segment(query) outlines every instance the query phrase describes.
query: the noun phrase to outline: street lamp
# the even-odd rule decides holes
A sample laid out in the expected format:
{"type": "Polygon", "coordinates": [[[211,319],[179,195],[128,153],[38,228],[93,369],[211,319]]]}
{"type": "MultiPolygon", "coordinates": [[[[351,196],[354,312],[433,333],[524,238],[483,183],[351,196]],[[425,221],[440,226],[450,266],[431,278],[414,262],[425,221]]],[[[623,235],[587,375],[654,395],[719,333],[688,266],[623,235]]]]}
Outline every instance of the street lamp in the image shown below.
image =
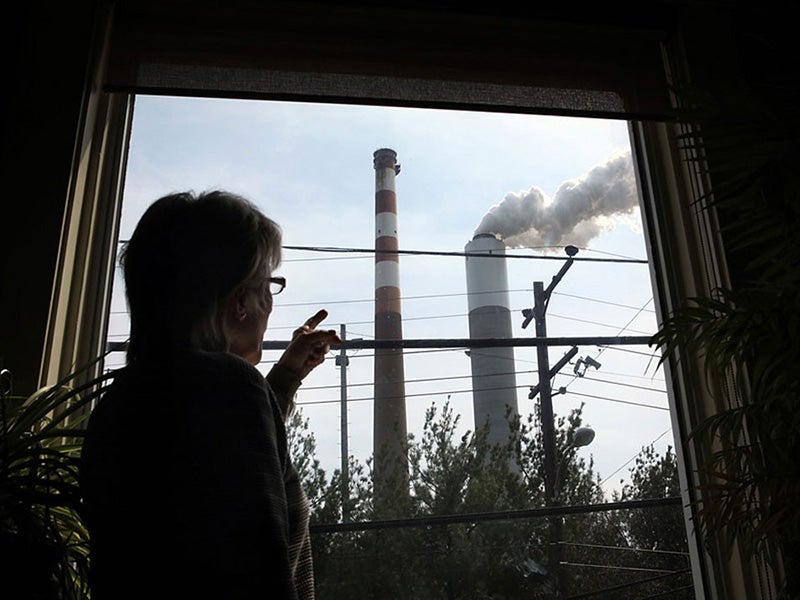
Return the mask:
{"type": "MultiPolygon", "coordinates": [[[[560,565],[561,561],[563,534],[563,521],[561,516],[556,516],[552,522],[551,535],[551,548],[550,553],[551,569],[554,569],[559,593],[566,597],[566,587],[567,583],[560,565]]],[[[567,446],[562,453],[557,468],[553,488],[553,495],[550,504],[557,507],[560,503],[560,479],[562,468],[569,450],[589,445],[595,437],[595,431],[588,427],[580,427],[574,431],[571,442],[567,446]]]]}
{"type": "Polygon", "coordinates": [[[568,452],[573,448],[577,448],[587,446],[592,442],[595,436],[595,431],[589,427],[579,427],[574,432],[572,440],[563,451],[558,466],[555,479],[554,488],[554,500],[558,502],[560,495],[560,479],[562,467],[568,452]]]}
{"type": "Polygon", "coordinates": [[[572,447],[581,447],[589,445],[593,440],[595,436],[595,431],[589,427],[581,427],[575,430],[572,443],[569,445],[572,447]]]}

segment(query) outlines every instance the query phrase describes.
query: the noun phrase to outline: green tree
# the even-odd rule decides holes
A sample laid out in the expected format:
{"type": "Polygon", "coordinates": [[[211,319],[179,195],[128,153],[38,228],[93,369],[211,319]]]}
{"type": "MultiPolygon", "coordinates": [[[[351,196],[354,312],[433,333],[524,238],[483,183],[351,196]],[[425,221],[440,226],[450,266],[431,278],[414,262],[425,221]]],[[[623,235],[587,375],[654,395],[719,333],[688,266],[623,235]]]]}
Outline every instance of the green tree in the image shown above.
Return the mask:
{"type": "MultiPolygon", "coordinates": [[[[431,598],[462,599],[558,598],[547,551],[551,540],[550,520],[541,519],[502,519],[474,522],[381,528],[316,534],[313,539],[318,595],[327,598],[431,598]]],[[[402,517],[429,517],[510,511],[544,507],[544,452],[537,414],[509,421],[509,446],[489,445],[485,429],[462,434],[458,417],[447,402],[429,407],[420,437],[409,436],[409,495],[404,494],[396,513],[402,517]]],[[[659,537],[661,518],[650,512],[608,511],[571,515],[563,521],[563,567],[569,594],[604,589],[685,567],[685,538],[664,541],[659,537]],[[676,554],[662,554],[676,546],[676,554]],[[646,553],[636,548],[659,551],[646,553]]],[[[316,443],[305,419],[297,414],[290,424],[290,445],[312,505],[312,523],[325,524],[347,521],[371,521],[377,518],[371,500],[371,460],[364,465],[350,457],[347,508],[343,510],[343,486],[339,469],[328,479],[314,458],[316,443]]],[[[582,426],[582,407],[556,419],[556,431],[561,499],[564,504],[592,504],[606,501],[591,457],[586,459],[569,444],[576,429],[582,426]]],[[[677,491],[677,471],[673,452],[662,458],[647,448],[632,469],[631,482],[616,499],[673,496],[677,491]]],[[[673,581],[634,586],[614,597],[635,597],[643,591],[660,593],[674,589],[673,581]]],[[[668,532],[682,531],[681,510],[669,512],[668,532]]]]}
{"type": "MultiPolygon", "coordinates": [[[[554,570],[546,558],[545,548],[552,543],[561,543],[560,583],[567,589],[560,591],[572,594],[609,587],[620,582],[620,572],[612,570],[581,566],[586,565],[606,564],[605,557],[608,547],[627,546],[618,512],[592,512],[564,517],[561,540],[553,540],[546,521],[540,524],[538,541],[542,549],[542,563],[548,572],[554,570]]],[[[587,458],[571,444],[576,430],[584,425],[581,406],[566,415],[556,417],[555,430],[559,504],[566,506],[598,504],[606,501],[591,455],[587,458]]],[[[544,483],[544,445],[538,408],[520,428],[520,462],[526,475],[528,494],[533,506],[545,506],[544,483]]],[[[544,588],[551,594],[544,597],[557,597],[555,587],[547,589],[553,582],[547,578],[544,588]]]]}
{"type": "MultiPolygon", "coordinates": [[[[316,458],[317,443],[313,433],[310,429],[308,420],[299,408],[290,417],[287,426],[289,451],[309,501],[311,514],[310,519],[312,525],[369,520],[373,519],[371,476],[367,465],[361,464],[354,457],[349,457],[347,488],[347,493],[345,498],[342,471],[336,468],[329,479],[316,458]]],[[[369,532],[315,534],[312,539],[316,585],[318,596],[326,598],[346,598],[379,597],[378,594],[364,593],[364,583],[373,583],[375,578],[355,578],[354,573],[362,572],[368,574],[373,570],[372,558],[376,551],[369,532]]]]}
{"type": "MultiPolygon", "coordinates": [[[[428,409],[420,441],[412,440],[409,453],[412,490],[415,511],[418,516],[466,514],[527,508],[529,504],[524,482],[515,468],[512,447],[497,447],[487,443],[487,428],[461,435],[458,431],[459,417],[453,413],[448,402],[439,410],[434,404],[428,409]]],[[[458,598],[516,598],[525,586],[521,576],[532,534],[527,523],[496,521],[489,523],[473,523],[433,527],[425,530],[422,539],[425,554],[430,558],[420,565],[429,588],[425,597],[458,598]]]]}
{"type": "MultiPolygon", "coordinates": [[[[623,486],[619,500],[632,500],[680,496],[680,485],[678,477],[677,459],[670,446],[662,457],[652,445],[642,449],[630,471],[630,482],[623,486]]],[[[645,513],[641,511],[632,511],[625,521],[627,535],[634,547],[652,550],[685,551],[687,544],[686,532],[681,507],[668,506],[654,509],[645,513]]]]}
{"type": "MultiPolygon", "coordinates": [[[[611,544],[603,550],[605,563],[627,574],[625,579],[631,585],[615,592],[615,598],[637,598],[662,595],[679,600],[694,598],[691,576],[687,571],[689,566],[686,533],[681,506],[671,506],[621,511],[616,515],[623,541],[611,544]]],[[[677,459],[670,447],[662,457],[652,445],[641,449],[630,472],[629,480],[612,498],[616,501],[653,499],[680,496],[677,459]]]]}

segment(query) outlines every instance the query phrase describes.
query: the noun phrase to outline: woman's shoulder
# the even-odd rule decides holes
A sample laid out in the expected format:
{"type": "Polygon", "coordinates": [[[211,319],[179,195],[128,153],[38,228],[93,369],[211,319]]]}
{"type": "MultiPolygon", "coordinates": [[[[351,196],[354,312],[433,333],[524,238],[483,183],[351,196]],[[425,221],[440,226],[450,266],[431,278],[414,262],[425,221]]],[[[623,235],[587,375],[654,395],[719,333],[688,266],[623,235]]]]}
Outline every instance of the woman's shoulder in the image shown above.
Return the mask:
{"type": "Polygon", "coordinates": [[[239,404],[249,400],[259,403],[263,402],[269,394],[269,389],[262,374],[255,367],[239,357],[226,352],[188,351],[179,354],[136,361],[119,371],[99,404],[116,405],[120,410],[124,405],[133,409],[133,401],[141,407],[141,403],[148,404],[154,411],[187,404],[200,404],[235,401],[239,404]]]}
{"type": "Polygon", "coordinates": [[[88,428],[93,437],[104,431],[113,437],[120,432],[139,427],[145,414],[151,428],[183,429],[223,422],[238,423],[275,422],[275,428],[281,420],[278,404],[264,378],[254,366],[231,354],[207,352],[188,352],[165,360],[139,361],[121,369],[92,412],[88,428]]]}
{"type": "Polygon", "coordinates": [[[192,396],[221,396],[241,403],[248,399],[260,402],[269,394],[264,376],[252,365],[238,356],[224,352],[213,352],[195,351],[182,356],[180,364],[176,365],[176,375],[180,386],[193,391],[192,396]]]}
{"type": "Polygon", "coordinates": [[[242,358],[228,352],[213,352],[194,350],[180,355],[176,360],[176,366],[179,372],[189,372],[196,374],[202,378],[220,376],[232,377],[240,381],[246,382],[253,381],[263,384],[264,377],[254,366],[242,358]]]}
{"type": "Polygon", "coordinates": [[[142,359],[136,361],[120,371],[120,375],[115,378],[115,383],[129,385],[135,382],[182,382],[189,387],[201,383],[205,385],[216,382],[223,382],[230,385],[238,382],[243,384],[254,383],[263,385],[264,377],[255,367],[240,357],[227,352],[214,352],[195,350],[188,351],[157,357],[142,359]]]}

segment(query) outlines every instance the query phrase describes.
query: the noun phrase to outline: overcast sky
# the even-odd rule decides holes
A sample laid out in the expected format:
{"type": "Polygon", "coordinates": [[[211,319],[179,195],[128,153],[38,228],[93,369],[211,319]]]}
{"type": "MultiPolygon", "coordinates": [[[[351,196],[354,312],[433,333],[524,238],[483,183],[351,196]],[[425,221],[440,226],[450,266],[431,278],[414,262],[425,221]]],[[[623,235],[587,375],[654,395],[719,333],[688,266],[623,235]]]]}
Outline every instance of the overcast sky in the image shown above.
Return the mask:
{"type": "MultiPolygon", "coordinates": [[[[647,259],[638,208],[624,200],[629,161],[628,125],[623,121],[373,107],[139,96],[136,101],[120,236],[127,240],[144,209],[157,197],[179,190],[227,189],[250,198],[282,226],[286,246],[370,248],[374,246],[374,150],[384,147],[395,149],[402,169],[397,179],[400,249],[460,252],[478,229],[513,207],[515,223],[535,211],[531,224],[540,230],[530,237],[518,232],[508,240],[517,246],[509,254],[532,256],[563,256],[564,242],[581,247],[580,257],[647,259]],[[593,201],[586,205],[581,194],[589,185],[593,201]]],[[[553,396],[554,411],[560,416],[584,402],[584,422],[597,430],[596,439],[581,455],[593,455],[599,476],[606,478],[655,440],[660,452],[673,443],[662,372],[646,346],[602,349],[581,346],[578,357],[593,356],[602,366],[577,379],[570,363],[554,381],[554,387],[567,386],[567,394],[553,396]]],[[[348,338],[373,339],[374,257],[370,254],[339,254],[286,250],[281,272],[288,280],[287,290],[277,298],[266,338],[282,340],[320,306],[329,309],[328,327],[346,325],[348,338]]],[[[576,262],[557,287],[548,307],[549,336],[650,335],[656,327],[648,265],[633,263],[576,262]]],[[[464,257],[402,255],[399,261],[405,338],[468,338],[464,257]]],[[[468,358],[462,350],[406,351],[405,366],[409,432],[419,435],[425,408],[448,401],[461,415],[463,430],[473,429],[468,358]]],[[[316,436],[321,464],[330,472],[340,464],[339,423],[340,374],[332,356],[305,381],[297,399],[316,436]]],[[[372,351],[353,351],[348,372],[350,452],[362,461],[372,453],[372,351]]],[[[514,337],[532,337],[533,326],[523,330],[520,310],[531,306],[533,281],[549,283],[562,264],[558,260],[508,259],[514,337]]],[[[537,383],[535,348],[515,350],[520,412],[525,415],[534,409],[526,387],[537,383]]],[[[121,284],[114,287],[110,340],[125,340],[127,327],[121,284]]],[[[603,488],[613,490],[628,473],[625,466],[603,488]]],[[[566,351],[567,347],[550,349],[551,366],[566,351]]],[[[108,366],[121,365],[122,355],[111,356],[108,366]]],[[[276,357],[266,352],[263,373],[276,357]]]]}

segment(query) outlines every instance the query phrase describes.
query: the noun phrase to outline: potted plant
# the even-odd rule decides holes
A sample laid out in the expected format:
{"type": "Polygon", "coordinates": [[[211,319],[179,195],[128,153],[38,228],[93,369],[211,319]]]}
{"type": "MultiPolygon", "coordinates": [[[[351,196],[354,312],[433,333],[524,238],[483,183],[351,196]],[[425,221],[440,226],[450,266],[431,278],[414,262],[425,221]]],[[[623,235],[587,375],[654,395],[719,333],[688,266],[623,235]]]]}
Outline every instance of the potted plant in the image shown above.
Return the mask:
{"type": "Polygon", "coordinates": [[[718,211],[732,273],[730,289],[717,289],[709,298],[692,298],[667,318],[651,342],[664,350],[664,359],[685,352],[702,360],[708,377],[727,381],[734,400],[729,408],[704,420],[691,435],[702,448],[709,484],[703,486],[699,516],[706,533],[722,535],[732,549],[735,542],[748,558],[760,557],[771,564],[785,596],[800,594],[800,511],[796,510],[800,495],[800,312],[800,246],[797,227],[800,222],[800,123],[794,110],[785,111],[744,86],[718,94],[713,101],[683,92],[693,109],[680,112],[680,119],[697,126],[700,135],[681,138],[697,168],[708,176],[714,192],[704,199],[718,211]]]}
{"type": "Polygon", "coordinates": [[[68,386],[79,376],[75,373],[54,385],[40,390],[25,399],[11,395],[11,374],[5,369],[0,376],[0,559],[4,572],[1,586],[7,598],[75,599],[88,597],[88,535],[82,519],[78,475],[81,443],[84,433],[81,425],[93,400],[102,392],[107,375],[75,387],[68,386]]]}

